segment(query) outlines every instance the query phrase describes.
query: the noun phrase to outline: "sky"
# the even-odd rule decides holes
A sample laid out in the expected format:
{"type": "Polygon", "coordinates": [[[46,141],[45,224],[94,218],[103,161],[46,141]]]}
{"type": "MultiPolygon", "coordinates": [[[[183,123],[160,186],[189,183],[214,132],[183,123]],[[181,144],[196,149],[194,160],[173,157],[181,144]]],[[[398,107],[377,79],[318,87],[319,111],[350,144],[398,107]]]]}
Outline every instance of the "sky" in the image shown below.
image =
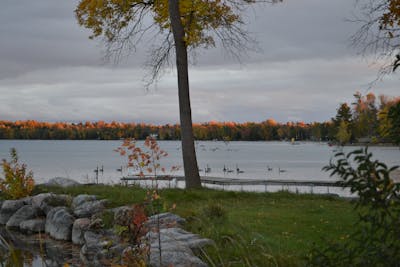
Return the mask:
{"type": "MultiPolygon", "coordinates": [[[[398,95],[398,74],[388,76],[371,87],[369,83],[377,79],[378,69],[369,58],[360,56],[359,51],[350,45],[350,38],[357,30],[359,25],[350,21],[358,11],[354,0],[285,0],[280,4],[272,5],[266,4],[255,6],[244,13],[243,17],[247,23],[246,28],[257,41],[258,50],[247,53],[238,62],[220,48],[197,51],[189,68],[192,114],[194,122],[221,121],[260,122],[272,117],[279,122],[294,121],[327,121],[336,114],[340,102],[352,102],[355,91],[393,96],[398,95]]],[[[157,83],[146,91],[144,79],[148,70],[145,65],[149,43],[139,44],[137,51],[122,59],[117,63],[104,61],[104,47],[100,40],[89,40],[90,31],[78,26],[73,12],[79,0],[64,1],[60,0],[3,0],[0,12],[0,120],[17,120],[62,121],[73,122],[102,120],[106,121],[141,122],[157,124],[179,123],[179,115],[176,73],[172,65],[157,83]]]]}

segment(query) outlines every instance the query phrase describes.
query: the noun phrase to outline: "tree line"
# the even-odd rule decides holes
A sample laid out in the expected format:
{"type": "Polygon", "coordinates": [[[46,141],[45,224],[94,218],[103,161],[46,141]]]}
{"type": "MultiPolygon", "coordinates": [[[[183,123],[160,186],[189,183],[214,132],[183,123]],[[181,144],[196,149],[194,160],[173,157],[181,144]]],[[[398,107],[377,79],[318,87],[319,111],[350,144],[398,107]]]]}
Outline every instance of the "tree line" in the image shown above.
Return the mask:
{"type": "Polygon", "coordinates": [[[357,91],[354,95],[355,100],[351,104],[345,103],[341,103],[338,108],[336,116],[332,120],[335,129],[334,140],[341,144],[357,142],[366,143],[400,143],[400,97],[389,97],[381,94],[378,98],[371,92],[364,96],[357,91]]]}
{"type": "MultiPolygon", "coordinates": [[[[237,123],[233,122],[218,122],[214,121],[193,124],[193,131],[196,140],[250,141],[294,140],[299,141],[329,141],[343,144],[351,142],[369,142],[400,143],[400,99],[381,95],[377,98],[372,92],[363,97],[360,93],[356,93],[354,103],[341,103],[338,108],[336,116],[329,121],[308,123],[302,122],[295,122],[279,123],[272,119],[266,120],[258,123],[254,122],[237,123]]],[[[181,136],[181,129],[179,124],[173,124],[157,125],[141,123],[103,122],[105,121],[72,123],[62,122],[43,122],[32,120],[24,121],[0,121],[0,139],[32,139],[55,140],[116,140],[126,138],[134,138],[138,140],[143,140],[150,135],[155,135],[160,140],[179,140],[181,136]]]]}
{"type": "MultiPolygon", "coordinates": [[[[32,139],[55,140],[116,140],[126,138],[134,138],[141,141],[150,135],[155,135],[160,140],[177,140],[181,138],[181,130],[179,124],[173,124],[157,125],[141,123],[103,122],[105,121],[76,123],[58,122],[53,123],[30,120],[24,121],[0,121],[0,139],[32,139]]],[[[267,140],[289,140],[293,138],[297,140],[329,140],[333,133],[332,122],[316,123],[290,122],[283,124],[277,122],[273,118],[259,123],[251,122],[242,123],[228,122],[217,122],[213,121],[204,123],[197,123],[193,124],[193,129],[196,140],[250,141],[267,140]]]]}

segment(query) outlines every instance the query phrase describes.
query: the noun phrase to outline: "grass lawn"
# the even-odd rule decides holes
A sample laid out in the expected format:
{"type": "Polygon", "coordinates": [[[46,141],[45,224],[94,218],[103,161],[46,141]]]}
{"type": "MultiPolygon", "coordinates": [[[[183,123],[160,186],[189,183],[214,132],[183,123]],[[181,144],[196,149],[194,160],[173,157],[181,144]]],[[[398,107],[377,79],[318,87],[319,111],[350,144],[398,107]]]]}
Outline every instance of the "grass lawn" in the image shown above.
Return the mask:
{"type": "MultiPolygon", "coordinates": [[[[174,212],[189,220],[186,229],[193,232],[212,239],[216,242],[216,246],[199,252],[200,256],[212,266],[304,266],[304,259],[311,247],[323,245],[326,240],[341,240],[351,231],[357,216],[350,201],[334,197],[311,195],[303,195],[284,192],[274,193],[261,193],[229,192],[206,189],[189,191],[177,189],[167,189],[159,191],[166,211],[176,203],[174,212]]],[[[97,195],[101,198],[108,198],[111,202],[110,206],[116,206],[142,202],[146,195],[146,190],[137,187],[105,186],[81,186],[69,188],[44,187],[38,186],[35,193],[46,192],[65,193],[73,195],[84,193],[97,195]]]]}

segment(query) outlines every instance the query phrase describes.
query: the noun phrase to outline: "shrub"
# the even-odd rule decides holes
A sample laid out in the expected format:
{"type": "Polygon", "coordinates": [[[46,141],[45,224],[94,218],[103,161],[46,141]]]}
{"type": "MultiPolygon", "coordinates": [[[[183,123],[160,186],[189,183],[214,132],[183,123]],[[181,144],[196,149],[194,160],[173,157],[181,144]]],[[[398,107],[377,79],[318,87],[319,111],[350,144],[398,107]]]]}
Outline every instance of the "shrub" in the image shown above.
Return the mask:
{"type": "Polygon", "coordinates": [[[30,195],[34,187],[33,172],[31,171],[27,171],[25,164],[20,164],[18,161],[18,157],[17,152],[15,148],[11,148],[10,152],[11,160],[10,162],[5,159],[2,160],[2,164],[4,176],[5,177],[0,179],[0,188],[7,198],[16,199],[30,195]]]}
{"type": "Polygon", "coordinates": [[[390,177],[391,172],[398,167],[389,168],[383,163],[372,159],[372,155],[367,148],[351,152],[346,155],[342,152],[336,154],[337,161],[330,164],[323,169],[331,172],[331,176],[336,174],[340,176],[342,180],[340,182],[343,187],[349,187],[352,193],[357,193],[359,198],[357,199],[355,209],[357,210],[359,219],[354,229],[354,232],[347,236],[344,236],[340,242],[331,242],[326,247],[320,248],[314,248],[309,255],[309,266],[399,266],[400,260],[400,244],[399,240],[400,234],[400,184],[393,181],[390,177]]]}

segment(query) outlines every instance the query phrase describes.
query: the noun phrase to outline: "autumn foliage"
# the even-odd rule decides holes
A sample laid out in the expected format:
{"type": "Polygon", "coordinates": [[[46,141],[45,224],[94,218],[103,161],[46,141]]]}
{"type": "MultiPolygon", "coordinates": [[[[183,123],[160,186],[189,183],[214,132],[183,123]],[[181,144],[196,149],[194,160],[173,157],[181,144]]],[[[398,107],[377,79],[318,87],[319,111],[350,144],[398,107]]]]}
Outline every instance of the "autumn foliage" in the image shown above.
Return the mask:
{"type": "MultiPolygon", "coordinates": [[[[31,139],[54,140],[116,140],[128,138],[132,138],[138,140],[144,140],[148,136],[152,134],[156,134],[158,140],[181,140],[181,129],[179,124],[172,124],[158,125],[142,123],[136,123],[106,122],[102,121],[94,122],[73,123],[59,122],[54,123],[29,120],[27,121],[0,121],[0,139],[31,139]]],[[[298,122],[278,123],[272,119],[261,122],[246,122],[242,123],[232,122],[219,122],[215,121],[193,124],[194,135],[196,140],[210,140],[239,141],[276,140],[282,140],[294,138],[297,140],[325,140],[329,133],[333,125],[329,122],[320,122],[310,123],[298,122]]]]}
{"type": "Polygon", "coordinates": [[[116,149],[116,152],[120,153],[121,156],[126,156],[128,160],[128,167],[132,169],[137,172],[139,176],[143,176],[146,174],[156,176],[158,172],[165,172],[165,168],[161,167],[160,160],[164,157],[168,156],[168,153],[160,148],[155,138],[148,136],[144,143],[144,148],[139,147],[134,139],[125,139],[122,145],[116,149]]]}
{"type": "Polygon", "coordinates": [[[23,198],[21,197],[29,196],[32,191],[34,187],[33,172],[31,171],[27,171],[25,164],[20,164],[18,161],[18,157],[15,147],[10,150],[11,160],[10,162],[5,159],[2,160],[2,165],[4,174],[4,178],[0,178],[0,188],[3,193],[9,198],[14,199],[23,198]]]}
{"type": "MultiPolygon", "coordinates": [[[[293,139],[301,141],[327,141],[343,139],[343,134],[338,134],[341,130],[347,137],[349,133],[351,142],[364,137],[374,137],[380,142],[386,142],[399,143],[398,138],[398,113],[393,110],[400,101],[400,97],[391,97],[383,95],[376,96],[371,92],[364,96],[357,92],[354,94],[355,100],[351,103],[340,103],[337,114],[331,121],[306,123],[301,121],[280,123],[271,118],[261,122],[245,122],[241,123],[228,121],[224,122],[213,121],[193,124],[194,136],[196,140],[245,141],[268,141],[289,140],[293,139]],[[342,120],[347,125],[340,127],[342,120]]],[[[118,140],[128,138],[138,140],[144,140],[150,135],[156,135],[158,140],[181,140],[181,129],[179,124],[171,124],[159,125],[140,123],[104,122],[106,121],[72,123],[60,122],[51,123],[28,120],[26,121],[0,121],[0,139],[18,139],[69,140],[118,140]]]]}

